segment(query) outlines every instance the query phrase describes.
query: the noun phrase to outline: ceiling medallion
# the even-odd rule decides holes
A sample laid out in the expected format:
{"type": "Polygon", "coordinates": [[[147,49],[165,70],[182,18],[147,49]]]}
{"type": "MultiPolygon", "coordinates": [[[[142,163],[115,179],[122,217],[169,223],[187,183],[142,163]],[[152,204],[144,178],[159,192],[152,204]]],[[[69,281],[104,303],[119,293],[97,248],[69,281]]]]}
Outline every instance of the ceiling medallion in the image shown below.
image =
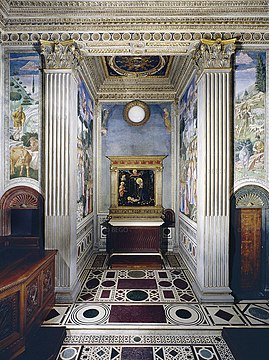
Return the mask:
{"type": "Polygon", "coordinates": [[[125,120],[129,125],[136,126],[140,126],[145,124],[148,120],[150,116],[150,109],[148,105],[144,102],[139,100],[134,100],[125,105],[123,112],[123,115],[125,120]]]}
{"type": "Polygon", "coordinates": [[[142,56],[138,55],[136,56],[113,56],[107,58],[107,63],[110,68],[118,75],[131,76],[147,76],[156,75],[160,75],[164,76],[167,65],[169,60],[168,56],[142,56]]]}

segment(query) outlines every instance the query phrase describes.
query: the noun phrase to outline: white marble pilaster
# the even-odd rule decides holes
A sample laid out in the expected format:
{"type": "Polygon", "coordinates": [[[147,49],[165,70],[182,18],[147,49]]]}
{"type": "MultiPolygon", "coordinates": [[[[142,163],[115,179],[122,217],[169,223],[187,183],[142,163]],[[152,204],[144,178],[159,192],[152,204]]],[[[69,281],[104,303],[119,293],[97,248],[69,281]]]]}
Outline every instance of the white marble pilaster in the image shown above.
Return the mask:
{"type": "Polygon", "coordinates": [[[44,142],[45,146],[44,159],[44,172],[45,176],[43,187],[45,191],[45,232],[46,248],[58,249],[56,268],[56,297],[58,302],[73,302],[80,288],[77,277],[76,213],[77,215],[76,193],[77,141],[77,97],[78,85],[72,67],[74,58],[70,47],[74,43],[61,45],[46,43],[42,45],[47,67],[44,71],[45,97],[44,142]]]}
{"type": "Polygon", "coordinates": [[[231,161],[231,78],[230,57],[234,49],[234,41],[229,43],[229,53],[225,44],[220,40],[202,47],[202,54],[199,65],[200,75],[198,82],[198,164],[197,204],[197,273],[196,292],[201,301],[211,302],[233,302],[229,285],[229,239],[230,205],[231,161]]]}
{"type": "Polygon", "coordinates": [[[58,70],[50,69],[45,71],[45,127],[44,131],[45,141],[45,207],[45,236],[47,248],[53,248],[58,250],[56,275],[57,273],[56,288],[57,292],[64,298],[72,298],[77,294],[72,294],[76,285],[76,184],[76,170],[77,148],[76,144],[77,122],[77,83],[72,73],[72,70],[58,70]]]}

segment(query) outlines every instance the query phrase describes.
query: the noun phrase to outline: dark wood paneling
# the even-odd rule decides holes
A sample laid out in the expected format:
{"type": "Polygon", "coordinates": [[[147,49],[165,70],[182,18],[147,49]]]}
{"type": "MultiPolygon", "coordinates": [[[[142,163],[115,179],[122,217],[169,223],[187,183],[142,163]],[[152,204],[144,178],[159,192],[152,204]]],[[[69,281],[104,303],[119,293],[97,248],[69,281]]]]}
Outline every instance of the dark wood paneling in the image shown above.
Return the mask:
{"type": "Polygon", "coordinates": [[[246,291],[251,291],[258,290],[261,285],[261,237],[262,215],[262,209],[251,209],[241,209],[240,212],[241,244],[240,246],[241,268],[240,272],[241,278],[240,284],[241,290],[246,291]]]}
{"type": "Polygon", "coordinates": [[[24,350],[25,342],[27,338],[35,331],[44,319],[54,303],[55,273],[55,260],[56,250],[45,251],[44,257],[40,257],[35,254],[26,253],[24,256],[21,255],[16,258],[12,255],[13,263],[7,260],[4,266],[0,266],[0,323],[1,327],[0,336],[0,359],[13,359],[24,350]]]}
{"type": "Polygon", "coordinates": [[[110,226],[110,235],[108,239],[108,248],[110,252],[159,252],[160,248],[160,226],[140,226],[134,227],[130,226],[122,227],[114,226],[110,226]]]}

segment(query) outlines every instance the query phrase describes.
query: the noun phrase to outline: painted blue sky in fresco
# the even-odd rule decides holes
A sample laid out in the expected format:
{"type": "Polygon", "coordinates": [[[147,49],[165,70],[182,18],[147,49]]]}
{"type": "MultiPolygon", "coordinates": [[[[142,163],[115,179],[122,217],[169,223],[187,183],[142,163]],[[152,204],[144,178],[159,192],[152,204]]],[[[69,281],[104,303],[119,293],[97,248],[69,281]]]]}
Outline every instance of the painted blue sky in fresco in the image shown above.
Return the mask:
{"type": "Polygon", "coordinates": [[[11,53],[10,56],[10,74],[11,76],[22,75],[36,75],[39,73],[40,65],[40,61],[39,54],[37,53],[29,53],[25,54],[21,53],[11,53]]]}
{"type": "Polygon", "coordinates": [[[244,91],[250,86],[255,84],[256,78],[256,74],[257,54],[260,55],[265,65],[266,59],[266,52],[251,52],[239,51],[236,56],[236,69],[235,74],[236,86],[235,91],[236,95],[240,95],[244,91]]]}

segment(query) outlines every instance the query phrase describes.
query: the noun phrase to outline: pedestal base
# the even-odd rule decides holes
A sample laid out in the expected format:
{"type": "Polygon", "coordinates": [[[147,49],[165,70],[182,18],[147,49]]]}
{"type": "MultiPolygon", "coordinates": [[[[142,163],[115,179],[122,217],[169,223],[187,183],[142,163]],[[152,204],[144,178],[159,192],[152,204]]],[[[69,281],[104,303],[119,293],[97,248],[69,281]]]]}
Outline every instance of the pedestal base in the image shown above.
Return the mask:
{"type": "Polygon", "coordinates": [[[192,286],[195,293],[198,299],[201,303],[232,303],[234,302],[234,298],[231,294],[231,290],[229,287],[225,287],[205,288],[200,288],[197,283],[193,283],[192,286]]]}

